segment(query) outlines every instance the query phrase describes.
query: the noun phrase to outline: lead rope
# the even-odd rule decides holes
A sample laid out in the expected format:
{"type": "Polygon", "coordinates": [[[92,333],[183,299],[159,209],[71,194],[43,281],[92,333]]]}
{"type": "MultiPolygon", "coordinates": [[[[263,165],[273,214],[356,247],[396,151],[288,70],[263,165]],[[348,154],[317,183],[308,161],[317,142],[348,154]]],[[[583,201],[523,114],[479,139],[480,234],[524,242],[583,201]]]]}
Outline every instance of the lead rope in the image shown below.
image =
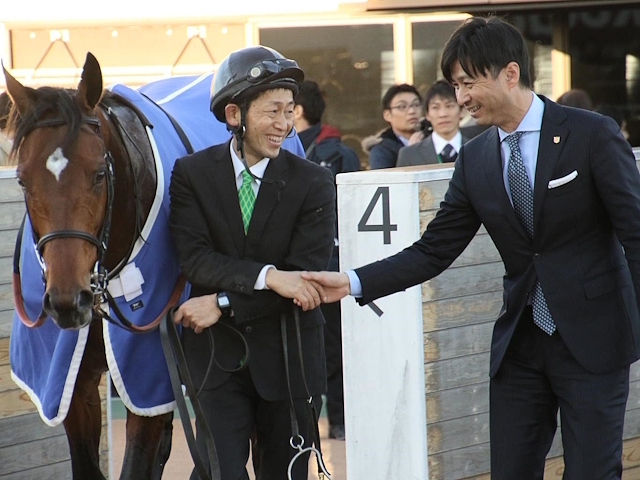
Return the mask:
{"type": "Polygon", "coordinates": [[[294,319],[301,373],[307,399],[307,405],[308,413],[314,428],[315,439],[314,440],[316,447],[312,443],[308,446],[304,447],[305,439],[300,433],[294,405],[290,378],[286,320],[286,314],[282,313],[280,319],[280,323],[283,348],[285,371],[289,396],[289,405],[292,434],[289,442],[292,448],[298,451],[292,458],[288,465],[287,476],[287,480],[293,480],[292,475],[292,470],[295,463],[300,457],[308,453],[313,453],[316,457],[318,468],[318,476],[319,480],[331,480],[331,477],[325,466],[321,450],[320,437],[318,427],[318,420],[319,416],[313,401],[313,397],[310,395],[304,371],[304,366],[302,353],[299,312],[298,306],[293,306],[294,319]]]}

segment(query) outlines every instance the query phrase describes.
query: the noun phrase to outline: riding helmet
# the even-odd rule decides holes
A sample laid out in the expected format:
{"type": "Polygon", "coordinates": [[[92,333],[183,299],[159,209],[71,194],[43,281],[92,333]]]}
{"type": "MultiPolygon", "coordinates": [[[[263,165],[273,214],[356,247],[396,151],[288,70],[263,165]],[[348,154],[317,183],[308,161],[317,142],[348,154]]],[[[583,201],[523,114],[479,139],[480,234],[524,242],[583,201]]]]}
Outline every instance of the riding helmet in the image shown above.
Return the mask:
{"type": "Polygon", "coordinates": [[[231,53],[221,63],[215,74],[211,88],[210,109],[218,120],[224,123],[225,119],[224,109],[228,103],[235,103],[247,96],[266,90],[278,88],[283,88],[291,90],[295,96],[298,90],[298,84],[304,80],[304,74],[295,61],[286,58],[273,49],[263,46],[256,46],[241,49],[231,53]]]}

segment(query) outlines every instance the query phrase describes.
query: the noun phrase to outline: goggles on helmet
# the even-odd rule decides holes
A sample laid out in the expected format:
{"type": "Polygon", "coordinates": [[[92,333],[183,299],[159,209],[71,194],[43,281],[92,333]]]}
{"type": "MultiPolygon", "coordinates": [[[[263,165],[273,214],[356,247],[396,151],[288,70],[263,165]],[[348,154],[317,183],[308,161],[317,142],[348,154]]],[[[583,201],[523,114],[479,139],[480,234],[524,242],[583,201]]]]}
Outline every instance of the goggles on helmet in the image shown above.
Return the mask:
{"type": "Polygon", "coordinates": [[[284,70],[292,68],[298,69],[299,68],[296,62],[292,60],[284,58],[278,58],[274,59],[266,59],[258,62],[251,66],[247,74],[246,80],[250,83],[254,84],[258,84],[266,79],[283,71],[284,70]]]}

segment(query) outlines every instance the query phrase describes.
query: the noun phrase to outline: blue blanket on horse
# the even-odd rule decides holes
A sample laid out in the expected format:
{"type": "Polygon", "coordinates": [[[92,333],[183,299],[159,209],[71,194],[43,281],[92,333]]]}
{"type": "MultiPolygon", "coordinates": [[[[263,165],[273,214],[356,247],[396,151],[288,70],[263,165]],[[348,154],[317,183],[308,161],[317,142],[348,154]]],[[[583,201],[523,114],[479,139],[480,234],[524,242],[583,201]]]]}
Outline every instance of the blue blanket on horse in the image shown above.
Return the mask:
{"type": "MultiPolygon", "coordinates": [[[[169,202],[168,188],[174,161],[188,153],[165,112],[178,121],[195,151],[224,142],[231,138],[224,125],[217,121],[208,108],[212,74],[196,77],[176,77],[148,84],[137,91],[119,84],[109,87],[112,92],[124,97],[139,108],[150,122],[149,137],[154,150],[158,180],[155,200],[142,233],[123,272],[110,282],[109,288],[120,309],[131,322],[138,326],[147,325],[157,317],[169,300],[179,273],[179,266],[171,243],[168,226],[169,202]]],[[[66,418],[88,335],[88,327],[77,331],[62,331],[49,318],[40,328],[29,329],[14,315],[10,345],[11,378],[29,394],[45,423],[54,427],[66,418]]],[[[125,406],[135,414],[146,416],[159,415],[174,410],[175,403],[157,329],[149,334],[132,334],[104,321],[103,329],[106,357],[113,382],[125,406]]],[[[21,245],[22,290],[27,313],[33,319],[40,313],[44,289],[41,266],[35,249],[30,225],[27,218],[21,245]]],[[[296,136],[285,140],[283,147],[301,156],[305,155],[296,136]]],[[[187,299],[189,290],[188,284],[180,301],[187,299]]]]}

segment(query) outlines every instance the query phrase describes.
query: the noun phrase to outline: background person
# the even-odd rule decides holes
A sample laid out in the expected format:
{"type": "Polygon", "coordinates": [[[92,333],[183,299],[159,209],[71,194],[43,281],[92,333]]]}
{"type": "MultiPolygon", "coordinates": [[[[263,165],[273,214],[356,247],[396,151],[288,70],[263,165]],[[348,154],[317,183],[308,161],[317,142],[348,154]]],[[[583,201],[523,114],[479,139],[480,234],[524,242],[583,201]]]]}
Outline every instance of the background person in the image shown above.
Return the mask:
{"type": "Polygon", "coordinates": [[[450,163],[454,162],[463,143],[466,143],[469,139],[460,132],[459,123],[462,117],[462,108],[457,102],[454,89],[447,81],[441,80],[431,85],[425,95],[424,106],[426,120],[430,123],[432,130],[431,134],[418,143],[401,148],[398,156],[397,167],[406,166],[445,163],[450,163]]]}
{"type": "Polygon", "coordinates": [[[585,110],[563,107],[532,92],[527,46],[518,29],[497,18],[471,18],[456,30],[445,46],[441,63],[444,76],[456,87],[457,98],[479,124],[495,125],[462,146],[446,196],[437,214],[419,241],[396,255],[346,273],[309,273],[302,276],[324,284],[324,301],[333,301],[351,292],[361,305],[427,280],[441,273],[460,255],[483,224],[495,244],[505,265],[503,305],[493,331],[490,368],[490,430],[491,476],[493,480],[542,480],[546,458],[557,427],[557,414],[560,410],[565,467],[563,480],[620,480],[622,471],[622,435],[629,388],[629,365],[639,358],[640,343],[640,178],[633,153],[614,120],[585,110]]]}
{"type": "MultiPolygon", "coordinates": [[[[217,71],[212,86],[211,111],[234,134],[231,140],[177,160],[170,184],[170,227],[182,271],[192,286],[191,298],[177,309],[175,320],[184,326],[182,340],[189,369],[196,385],[205,384],[199,399],[207,414],[206,421],[213,433],[223,480],[248,479],[246,469],[251,435],[255,433],[256,449],[252,452],[257,478],[267,480],[286,479],[288,463],[297,452],[288,443],[293,434],[289,406],[291,397],[295,407],[295,416],[307,447],[315,438],[317,416],[326,387],[323,323],[317,292],[293,270],[327,267],[332,250],[335,224],[335,191],[331,172],[279,148],[293,127],[294,96],[304,75],[295,63],[269,48],[260,46],[241,49],[224,58],[217,71]],[[291,297],[304,307],[297,327],[291,297]],[[284,345],[287,349],[289,375],[285,370],[284,345]],[[304,376],[298,352],[303,352],[304,376]],[[206,376],[212,354],[215,361],[206,376]],[[314,412],[306,398],[312,395],[314,412]]],[[[294,464],[293,473],[295,480],[307,478],[308,454],[294,464]]],[[[201,454],[206,458],[206,449],[201,430],[196,437],[201,454]]],[[[192,480],[199,479],[194,470],[192,480]]]]}
{"type": "Polygon", "coordinates": [[[390,126],[375,135],[362,139],[362,146],[364,151],[369,154],[370,169],[378,169],[396,167],[398,152],[403,146],[408,145],[409,140],[420,121],[422,114],[421,98],[416,88],[407,84],[391,86],[382,98],[383,118],[390,126]]]}

